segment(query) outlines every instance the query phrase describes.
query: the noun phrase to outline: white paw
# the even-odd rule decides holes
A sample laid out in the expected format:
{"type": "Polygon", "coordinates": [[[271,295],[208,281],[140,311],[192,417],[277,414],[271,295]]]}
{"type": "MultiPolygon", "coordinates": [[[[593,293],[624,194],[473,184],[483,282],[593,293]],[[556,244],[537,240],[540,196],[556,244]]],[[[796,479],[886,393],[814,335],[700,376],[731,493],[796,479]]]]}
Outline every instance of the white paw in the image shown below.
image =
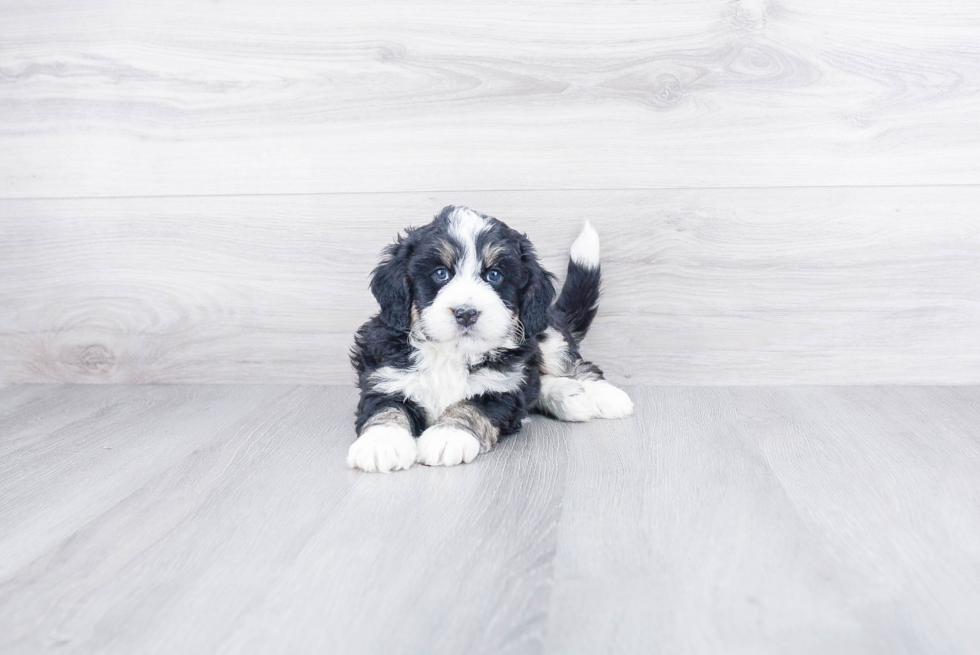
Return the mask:
{"type": "Polygon", "coordinates": [[[473,461],[480,452],[480,444],[476,437],[464,430],[446,425],[436,425],[425,430],[419,438],[418,443],[418,454],[417,461],[427,466],[452,466],[473,461]]]}
{"type": "Polygon", "coordinates": [[[624,391],[603,380],[583,381],[585,391],[595,404],[598,410],[597,417],[609,419],[622,418],[632,414],[634,407],[632,400],[624,391]]]}
{"type": "Polygon", "coordinates": [[[369,426],[349,448],[347,463],[349,467],[371,472],[385,472],[410,468],[415,462],[418,451],[415,440],[409,431],[398,425],[381,425],[369,426]]]}
{"type": "Polygon", "coordinates": [[[581,422],[590,420],[599,415],[599,410],[591,396],[587,394],[582,383],[571,378],[564,377],[542,376],[538,405],[541,409],[559,420],[581,422]]]}

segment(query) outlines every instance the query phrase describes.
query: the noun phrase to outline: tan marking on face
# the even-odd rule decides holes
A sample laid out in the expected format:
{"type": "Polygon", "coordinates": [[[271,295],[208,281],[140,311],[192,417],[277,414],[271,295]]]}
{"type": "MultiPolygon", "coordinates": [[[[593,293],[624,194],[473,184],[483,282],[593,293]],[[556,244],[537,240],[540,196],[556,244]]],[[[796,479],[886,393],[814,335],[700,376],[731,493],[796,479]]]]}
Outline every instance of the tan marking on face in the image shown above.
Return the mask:
{"type": "Polygon", "coordinates": [[[492,243],[488,243],[483,246],[481,256],[485,268],[491,268],[496,265],[504,251],[504,247],[500,244],[492,243]]]}
{"type": "Polygon", "coordinates": [[[453,268],[457,259],[457,252],[455,247],[448,241],[442,241],[437,244],[437,249],[441,262],[448,268],[453,268]]]}

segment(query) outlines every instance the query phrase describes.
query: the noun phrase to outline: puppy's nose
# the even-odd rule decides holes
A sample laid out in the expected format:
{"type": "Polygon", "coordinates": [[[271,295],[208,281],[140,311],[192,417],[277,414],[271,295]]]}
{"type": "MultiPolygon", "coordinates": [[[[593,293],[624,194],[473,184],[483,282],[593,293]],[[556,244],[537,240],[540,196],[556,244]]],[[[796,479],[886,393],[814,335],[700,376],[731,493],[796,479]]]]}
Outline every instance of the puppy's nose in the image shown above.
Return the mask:
{"type": "Polygon", "coordinates": [[[463,326],[469,326],[474,324],[477,320],[479,316],[479,312],[472,306],[462,306],[454,310],[454,315],[457,323],[463,326]]]}

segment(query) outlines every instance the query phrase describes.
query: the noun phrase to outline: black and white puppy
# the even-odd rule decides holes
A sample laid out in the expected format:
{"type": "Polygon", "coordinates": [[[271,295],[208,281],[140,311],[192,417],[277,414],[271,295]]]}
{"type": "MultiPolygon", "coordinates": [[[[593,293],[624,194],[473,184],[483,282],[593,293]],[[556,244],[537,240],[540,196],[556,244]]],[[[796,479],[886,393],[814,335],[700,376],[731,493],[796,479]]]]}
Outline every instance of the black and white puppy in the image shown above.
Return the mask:
{"type": "Polygon", "coordinates": [[[361,392],[356,421],[357,440],[349,448],[348,466],[368,471],[387,471],[410,468],[416,461],[429,466],[466,464],[494,447],[500,437],[517,432],[529,411],[535,409],[561,420],[586,421],[595,418],[620,418],[632,413],[633,405],[626,393],[605,381],[599,368],[581,358],[577,347],[596,315],[600,280],[598,235],[588,222],[571,248],[567,278],[556,302],[553,275],[541,268],[529,239],[498,220],[463,207],[448,206],[429,225],[409,229],[385,250],[383,262],[374,270],[370,287],[382,310],[358,330],[351,356],[361,392]]]}

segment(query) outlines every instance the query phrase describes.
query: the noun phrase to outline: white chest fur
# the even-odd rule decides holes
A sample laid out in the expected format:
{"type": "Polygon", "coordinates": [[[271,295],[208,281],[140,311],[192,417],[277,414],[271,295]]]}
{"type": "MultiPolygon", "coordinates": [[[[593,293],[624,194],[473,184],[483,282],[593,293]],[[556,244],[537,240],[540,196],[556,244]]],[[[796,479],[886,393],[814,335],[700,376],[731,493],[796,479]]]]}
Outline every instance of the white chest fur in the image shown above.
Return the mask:
{"type": "Polygon", "coordinates": [[[460,354],[451,346],[426,342],[416,344],[416,350],[413,354],[413,366],[407,369],[384,367],[374,372],[370,379],[376,389],[387,394],[399,394],[417,403],[425,410],[430,423],[435,422],[449,406],[457,402],[489,392],[507,393],[518,390],[524,382],[523,370],[519,367],[513,370],[500,371],[483,368],[470,372],[471,358],[460,354]]]}

